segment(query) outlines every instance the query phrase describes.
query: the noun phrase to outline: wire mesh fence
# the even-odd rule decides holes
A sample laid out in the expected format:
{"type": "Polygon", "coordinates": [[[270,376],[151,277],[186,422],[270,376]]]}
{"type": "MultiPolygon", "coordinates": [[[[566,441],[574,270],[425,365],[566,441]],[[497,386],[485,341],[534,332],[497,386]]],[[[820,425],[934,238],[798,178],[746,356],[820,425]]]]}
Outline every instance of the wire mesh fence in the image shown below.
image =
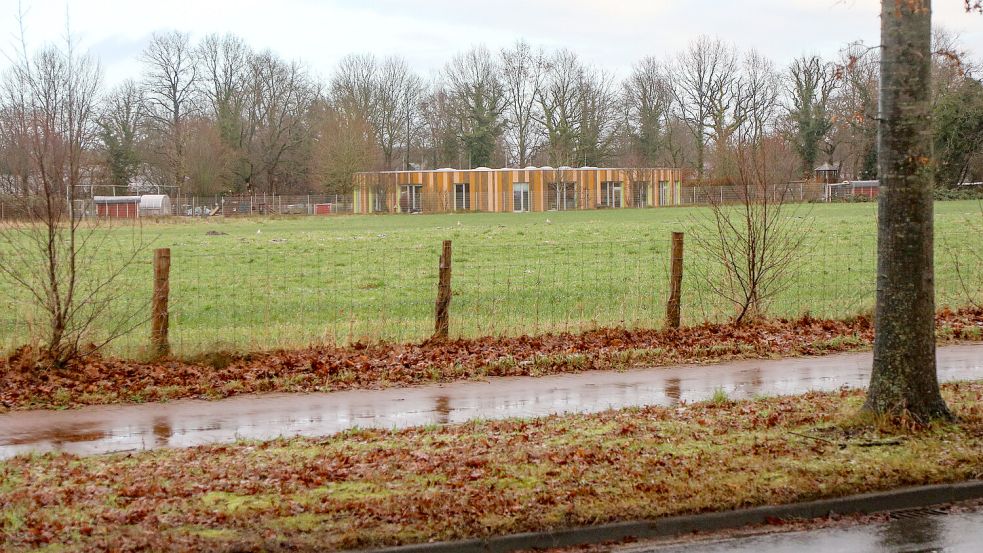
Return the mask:
{"type": "MultiPolygon", "coordinates": [[[[671,198],[666,194],[627,194],[619,187],[617,195],[600,189],[576,189],[569,198],[559,188],[541,190],[541,196],[519,195],[507,190],[493,197],[481,194],[466,195],[454,190],[442,191],[422,190],[422,185],[405,185],[415,191],[410,194],[395,192],[389,196],[379,193],[360,203],[354,194],[320,194],[292,195],[259,193],[255,194],[201,196],[178,194],[168,196],[165,205],[149,204],[147,198],[160,196],[116,196],[86,197],[75,200],[74,212],[80,217],[99,218],[171,217],[192,218],[255,216],[316,216],[377,213],[400,214],[486,212],[564,211],[622,208],[647,208],[740,203],[746,194],[739,187],[710,185],[684,186],[671,198]],[[112,209],[100,209],[100,202],[119,201],[126,198],[135,202],[131,210],[114,203],[112,209]]],[[[854,195],[841,186],[809,182],[794,182],[769,186],[757,193],[792,203],[828,202],[849,200],[854,195]]],[[[0,221],[22,221],[27,215],[28,197],[0,194],[0,221]]]]}
{"type": "MultiPolygon", "coordinates": [[[[247,350],[378,341],[406,342],[425,339],[433,333],[440,241],[368,238],[326,239],[292,250],[241,248],[203,254],[191,246],[171,248],[170,298],[170,343],[175,354],[187,355],[219,349],[247,350]]],[[[452,259],[450,337],[536,334],[612,326],[635,328],[663,326],[669,288],[670,237],[588,241],[563,238],[502,242],[492,236],[455,244],[452,259]]],[[[794,317],[806,314],[837,319],[871,311],[874,302],[876,253],[869,236],[812,234],[763,307],[767,316],[794,317]]],[[[112,281],[110,298],[99,306],[88,337],[94,342],[119,332],[111,352],[138,356],[147,351],[153,278],[152,251],[147,250],[112,281]]],[[[983,249],[977,237],[963,235],[940,236],[936,257],[938,306],[959,306],[983,301],[983,249]],[[958,242],[959,253],[946,245],[958,242]]],[[[723,274],[706,253],[688,240],[683,264],[682,319],[686,325],[730,319],[737,311],[707,280],[723,274]]],[[[44,335],[45,315],[26,296],[6,284],[0,294],[0,345],[9,348],[44,335]]],[[[94,262],[83,280],[97,283],[111,268],[94,262]]]]}

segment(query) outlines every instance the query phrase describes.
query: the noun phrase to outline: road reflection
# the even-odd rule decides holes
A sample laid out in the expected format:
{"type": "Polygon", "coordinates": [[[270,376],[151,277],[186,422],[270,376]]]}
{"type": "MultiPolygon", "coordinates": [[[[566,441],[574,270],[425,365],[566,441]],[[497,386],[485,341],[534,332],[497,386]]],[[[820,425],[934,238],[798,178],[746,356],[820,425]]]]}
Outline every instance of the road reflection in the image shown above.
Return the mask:
{"type": "MultiPolygon", "coordinates": [[[[771,534],[741,538],[691,542],[684,545],[656,546],[637,545],[623,548],[626,553],[712,553],[782,553],[793,551],[797,553],[827,553],[833,551],[875,553],[978,553],[983,543],[983,512],[965,512],[960,513],[907,517],[890,522],[771,534]]],[[[619,548],[614,548],[613,553],[620,553],[619,548]]]]}
{"type": "MultiPolygon", "coordinates": [[[[719,389],[736,399],[864,386],[868,383],[870,353],[783,360],[753,360],[720,365],[695,365],[625,371],[599,371],[542,377],[511,377],[410,388],[378,390],[357,390],[319,394],[274,394],[237,397],[219,401],[184,400],[161,404],[91,407],[70,411],[23,411],[0,415],[0,458],[31,451],[65,451],[83,455],[164,447],[183,447],[242,439],[270,439],[281,436],[325,436],[356,427],[391,428],[464,422],[468,420],[542,416],[556,413],[589,412],[634,406],[657,405],[669,406],[708,399],[719,389]]],[[[942,381],[971,379],[983,377],[983,345],[964,345],[939,348],[939,376],[942,381]]]]}

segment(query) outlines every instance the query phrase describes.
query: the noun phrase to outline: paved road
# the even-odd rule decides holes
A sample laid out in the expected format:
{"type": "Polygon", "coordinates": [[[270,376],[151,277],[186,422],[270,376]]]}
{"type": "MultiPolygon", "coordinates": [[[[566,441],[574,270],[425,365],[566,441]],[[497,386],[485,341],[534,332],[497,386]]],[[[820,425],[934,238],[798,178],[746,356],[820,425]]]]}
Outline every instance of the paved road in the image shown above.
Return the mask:
{"type": "MultiPolygon", "coordinates": [[[[842,386],[863,387],[868,383],[871,353],[779,360],[750,360],[718,365],[691,365],[623,371],[602,371],[542,377],[513,377],[388,390],[361,390],[316,394],[278,394],[243,396],[218,401],[184,400],[158,404],[89,407],[68,411],[22,411],[0,415],[0,459],[24,452],[58,450],[85,455],[166,447],[182,447],[247,439],[270,439],[280,436],[325,436],[354,427],[398,428],[420,425],[463,422],[475,418],[533,417],[557,413],[588,412],[632,406],[667,405],[708,399],[720,388],[733,398],[800,393],[812,390],[834,390],[842,386]]],[[[983,378],[983,345],[958,345],[938,349],[939,374],[942,381],[983,378]]]]}
{"type": "Polygon", "coordinates": [[[657,547],[636,546],[617,550],[621,553],[783,553],[789,552],[802,553],[854,552],[873,553],[978,553],[983,550],[983,512],[970,512],[897,519],[887,523],[765,535],[708,542],[692,542],[680,545],[657,547]]]}

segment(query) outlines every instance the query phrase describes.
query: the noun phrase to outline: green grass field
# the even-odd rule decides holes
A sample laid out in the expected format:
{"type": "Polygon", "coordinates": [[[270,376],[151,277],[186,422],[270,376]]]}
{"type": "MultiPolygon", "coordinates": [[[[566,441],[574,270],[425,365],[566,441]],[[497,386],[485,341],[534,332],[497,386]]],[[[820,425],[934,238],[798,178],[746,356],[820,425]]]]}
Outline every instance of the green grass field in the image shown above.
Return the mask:
{"type": "MultiPolygon", "coordinates": [[[[692,232],[697,218],[709,216],[707,208],[656,209],[504,214],[401,215],[208,220],[142,224],[141,235],[155,247],[171,247],[171,338],[176,353],[189,354],[216,348],[249,349],[381,339],[403,341],[424,339],[432,330],[440,241],[453,240],[453,290],[451,332],[457,336],[533,333],[580,329],[595,325],[661,326],[667,293],[670,231],[692,232]]],[[[808,312],[816,316],[843,317],[869,310],[873,305],[876,205],[869,203],[798,206],[789,214],[808,230],[807,245],[785,291],[769,305],[770,316],[796,316],[808,312]]],[[[961,305],[980,297],[979,259],[983,253],[983,211],[977,201],[936,203],[938,305],[961,305]],[[972,290],[961,284],[953,259],[972,290]]],[[[683,299],[684,322],[731,317],[733,308],[711,293],[697,275],[706,263],[690,236],[687,242],[683,299]]],[[[122,297],[103,313],[105,320],[119,320],[131,312],[148,317],[153,255],[148,248],[115,285],[122,297]]],[[[35,317],[21,295],[4,281],[0,296],[8,304],[0,315],[1,346],[7,347],[27,341],[35,317]]],[[[96,254],[96,268],[121,257],[112,242],[124,244],[134,236],[132,227],[118,227],[110,231],[111,241],[96,254]]],[[[139,354],[150,332],[144,323],[115,344],[116,353],[139,354]]]]}

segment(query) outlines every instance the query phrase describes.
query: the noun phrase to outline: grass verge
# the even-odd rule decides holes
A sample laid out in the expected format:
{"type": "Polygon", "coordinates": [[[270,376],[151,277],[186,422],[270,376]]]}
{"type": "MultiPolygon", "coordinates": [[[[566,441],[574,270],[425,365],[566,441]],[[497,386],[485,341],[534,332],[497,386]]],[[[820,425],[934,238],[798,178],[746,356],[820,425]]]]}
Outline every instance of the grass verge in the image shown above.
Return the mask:
{"type": "MultiPolygon", "coordinates": [[[[795,320],[771,319],[740,326],[710,323],[678,330],[656,330],[598,329],[585,332],[427,342],[416,344],[383,344],[325,347],[246,354],[218,352],[192,359],[147,363],[124,359],[95,357],[62,371],[36,369],[29,351],[23,350],[0,361],[0,412],[15,409],[76,407],[81,405],[135,403],[185,398],[215,399],[250,393],[283,392],[321,392],[360,388],[382,388],[501,376],[528,376],[685,363],[717,362],[743,358],[771,358],[865,350],[873,343],[873,329],[868,317],[826,321],[806,316],[795,320]]],[[[938,338],[941,343],[983,339],[983,308],[967,308],[956,311],[944,310],[937,315],[938,338]]]]}
{"type": "Polygon", "coordinates": [[[360,430],[324,439],[297,439],[79,458],[65,454],[22,456],[0,463],[0,548],[11,551],[39,547],[70,550],[278,550],[314,548],[343,549],[469,538],[816,499],[912,485],[959,481],[983,477],[983,381],[944,385],[944,395],[960,421],[916,429],[881,426],[854,416],[862,402],[861,390],[734,402],[721,400],[670,408],[655,407],[536,419],[481,422],[398,431],[360,430]]]}

